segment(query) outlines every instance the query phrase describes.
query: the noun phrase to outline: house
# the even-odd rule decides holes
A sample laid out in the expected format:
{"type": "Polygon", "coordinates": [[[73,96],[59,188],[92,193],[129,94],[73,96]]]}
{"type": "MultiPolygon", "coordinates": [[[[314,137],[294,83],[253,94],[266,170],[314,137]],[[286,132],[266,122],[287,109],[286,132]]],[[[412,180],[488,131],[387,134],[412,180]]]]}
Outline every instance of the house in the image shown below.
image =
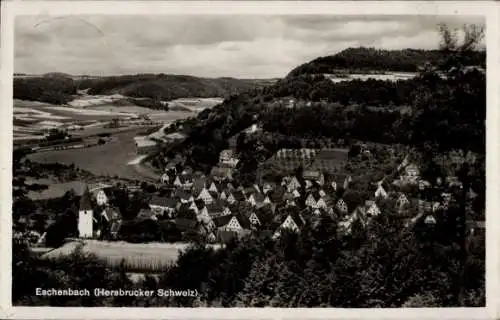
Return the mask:
{"type": "Polygon", "coordinates": [[[377,188],[374,194],[375,198],[384,198],[384,199],[388,197],[388,194],[384,187],[380,184],[377,188]]]}
{"type": "Polygon", "coordinates": [[[298,180],[296,176],[292,177],[290,181],[287,185],[287,190],[290,192],[297,189],[301,187],[301,185],[298,180]]]}
{"type": "Polygon", "coordinates": [[[189,205],[188,209],[193,211],[196,214],[198,214],[200,210],[204,207],[204,201],[203,204],[201,207],[198,206],[196,202],[191,202],[189,205]]]}
{"type": "Polygon", "coordinates": [[[246,200],[246,196],[245,195],[242,191],[236,190],[235,191],[231,193],[227,200],[229,203],[233,204],[236,202],[241,202],[246,200]]]}
{"type": "Polygon", "coordinates": [[[326,196],[326,192],[322,189],[321,188],[318,192],[319,196],[322,197],[322,198],[326,196]]]}
{"type": "Polygon", "coordinates": [[[401,210],[402,208],[410,203],[408,199],[404,193],[403,192],[399,192],[398,195],[396,202],[396,207],[401,210]]]}
{"type": "Polygon", "coordinates": [[[272,203],[270,198],[267,194],[264,198],[263,202],[261,202],[265,205],[270,204],[272,203]]]}
{"type": "Polygon", "coordinates": [[[161,177],[161,182],[164,183],[170,183],[170,179],[171,179],[169,175],[167,173],[163,173],[161,177]]]}
{"type": "Polygon", "coordinates": [[[213,167],[211,171],[211,175],[214,180],[219,181],[229,180],[229,181],[233,180],[233,168],[225,167],[213,167]]]}
{"type": "Polygon", "coordinates": [[[219,190],[222,190],[222,185],[219,183],[215,183],[217,182],[212,181],[208,187],[208,191],[219,194],[219,190]]]}
{"type": "Polygon", "coordinates": [[[223,208],[222,215],[230,215],[232,214],[231,210],[228,206],[224,206],[223,208]]]}
{"type": "Polygon", "coordinates": [[[316,203],[316,207],[320,209],[326,210],[328,206],[328,205],[324,198],[320,197],[316,203]]]}
{"type": "Polygon", "coordinates": [[[263,203],[265,198],[262,194],[258,193],[256,193],[250,195],[247,200],[252,206],[256,206],[261,204],[263,203]]]}
{"type": "Polygon", "coordinates": [[[265,194],[266,194],[271,191],[275,188],[275,185],[270,183],[264,183],[263,187],[262,188],[262,193],[265,194]]]}
{"type": "Polygon", "coordinates": [[[225,213],[224,207],[217,203],[211,203],[206,206],[208,214],[211,218],[222,216],[224,216],[224,211],[225,213]]]}
{"type": "Polygon", "coordinates": [[[212,221],[212,217],[209,213],[208,208],[205,206],[199,210],[196,216],[198,221],[204,222],[206,224],[210,223],[212,221]]]}
{"type": "Polygon", "coordinates": [[[291,194],[293,197],[293,199],[296,199],[301,197],[301,193],[297,190],[296,189],[292,191],[291,194]]]}
{"type": "Polygon", "coordinates": [[[111,225],[115,222],[117,222],[121,223],[122,219],[122,216],[118,208],[112,207],[108,207],[101,212],[101,214],[105,221],[110,225],[111,225]]]}
{"type": "Polygon", "coordinates": [[[343,220],[338,223],[338,227],[339,231],[345,234],[349,234],[352,232],[352,228],[355,222],[360,222],[364,227],[365,223],[366,213],[364,208],[362,207],[357,207],[353,212],[351,215],[347,216],[343,220]]]}
{"type": "Polygon", "coordinates": [[[331,186],[333,190],[337,191],[339,188],[348,189],[348,184],[352,181],[352,177],[350,175],[340,174],[336,174],[331,177],[330,182],[330,186],[331,186]]]}
{"type": "Polygon", "coordinates": [[[226,149],[221,151],[219,157],[219,165],[222,167],[226,166],[231,168],[235,168],[238,164],[239,160],[234,151],[230,149],[226,149]]]}
{"type": "Polygon", "coordinates": [[[381,212],[375,201],[371,200],[366,200],[365,203],[366,212],[368,217],[371,217],[378,216],[381,212]]]}
{"type": "Polygon", "coordinates": [[[250,221],[252,225],[261,225],[260,219],[259,218],[256,212],[254,211],[252,211],[249,216],[249,221],[250,221]]]}
{"type": "Polygon", "coordinates": [[[193,178],[191,174],[187,173],[186,174],[182,174],[177,176],[174,181],[174,186],[182,188],[186,190],[190,189],[193,185],[193,178]]]}
{"type": "Polygon", "coordinates": [[[273,236],[273,238],[278,238],[281,234],[282,230],[290,230],[294,232],[300,232],[300,229],[305,225],[305,221],[301,215],[300,213],[293,212],[289,214],[288,214],[284,220],[280,225],[276,231],[273,236]]]}
{"type": "Polygon", "coordinates": [[[100,189],[94,192],[96,201],[98,206],[103,206],[107,204],[108,202],[108,198],[104,190],[102,189],[100,189]]]}
{"type": "Polygon", "coordinates": [[[197,198],[198,200],[202,200],[206,205],[213,203],[215,199],[214,198],[210,192],[209,193],[208,189],[204,188],[200,193],[197,198]]]}
{"type": "Polygon", "coordinates": [[[244,218],[242,215],[229,215],[227,216],[222,216],[214,218],[215,227],[219,230],[226,231],[230,231],[239,233],[245,230],[250,230],[251,224],[249,220],[244,218]]]}
{"type": "Polygon", "coordinates": [[[337,209],[343,214],[347,214],[348,212],[348,207],[346,203],[343,199],[339,199],[336,204],[337,209]]]}
{"type": "Polygon", "coordinates": [[[190,203],[194,202],[195,199],[194,198],[190,193],[183,189],[176,189],[176,190],[173,197],[177,199],[182,203],[190,203]]]}
{"type": "Polygon", "coordinates": [[[205,188],[207,183],[207,178],[203,176],[204,177],[201,177],[194,179],[193,184],[191,190],[193,194],[198,194],[202,191],[201,190],[205,188]]]}
{"type": "Polygon", "coordinates": [[[430,182],[429,182],[426,180],[419,179],[421,180],[418,180],[419,189],[422,190],[424,190],[430,187],[431,186],[430,182]]]}
{"type": "Polygon", "coordinates": [[[158,219],[155,213],[151,210],[145,209],[141,209],[138,214],[136,218],[138,220],[152,220],[157,221],[158,219]]]}
{"type": "Polygon", "coordinates": [[[303,172],[303,179],[306,181],[315,182],[320,185],[323,185],[325,181],[325,179],[324,175],[321,171],[317,170],[307,170],[303,172]]]}
{"type": "Polygon", "coordinates": [[[305,205],[308,207],[315,208],[317,208],[317,202],[316,198],[313,193],[310,193],[307,197],[305,201],[305,205]]]}
{"type": "Polygon", "coordinates": [[[178,202],[176,199],[157,196],[153,196],[149,203],[150,210],[157,214],[164,215],[171,215],[178,207],[178,202]]]}
{"type": "Polygon", "coordinates": [[[427,215],[425,219],[424,218],[424,223],[427,224],[435,224],[436,222],[436,220],[434,216],[432,215],[427,215]]]}
{"type": "Polygon", "coordinates": [[[404,171],[400,178],[401,181],[403,181],[411,183],[417,183],[419,178],[419,174],[420,174],[418,166],[412,163],[410,163],[404,167],[404,171]]]}

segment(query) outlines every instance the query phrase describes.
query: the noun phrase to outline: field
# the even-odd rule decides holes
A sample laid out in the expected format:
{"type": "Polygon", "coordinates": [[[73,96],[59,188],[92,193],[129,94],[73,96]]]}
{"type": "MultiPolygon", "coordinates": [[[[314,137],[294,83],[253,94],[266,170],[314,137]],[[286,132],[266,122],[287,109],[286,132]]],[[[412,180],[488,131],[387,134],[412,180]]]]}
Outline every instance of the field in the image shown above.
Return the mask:
{"type": "Polygon", "coordinates": [[[44,163],[53,163],[57,162],[69,165],[73,163],[80,168],[91,172],[97,175],[107,175],[112,176],[117,175],[122,178],[152,181],[158,181],[159,175],[148,168],[144,168],[139,165],[128,165],[126,164],[137,157],[135,142],[133,138],[141,129],[137,129],[128,132],[124,132],[112,135],[116,139],[103,145],[88,148],[69,150],[64,150],[45,152],[31,154],[27,157],[32,161],[44,163]]]}
{"type": "Polygon", "coordinates": [[[215,97],[213,98],[182,98],[173,100],[168,102],[170,106],[179,106],[191,110],[195,112],[199,112],[207,108],[211,108],[223,102],[222,98],[215,97]]]}
{"type": "Polygon", "coordinates": [[[55,182],[50,179],[40,179],[38,180],[31,180],[26,182],[30,184],[35,183],[48,185],[49,188],[41,192],[29,191],[28,193],[28,197],[33,200],[39,200],[55,198],[63,196],[65,193],[71,189],[74,189],[77,195],[82,195],[86,184],[81,181],[57,182],[55,182]]]}
{"type": "Polygon", "coordinates": [[[329,78],[332,82],[336,83],[345,81],[358,80],[367,81],[365,80],[371,79],[385,81],[390,81],[407,80],[412,78],[417,75],[413,73],[393,72],[389,72],[384,74],[349,74],[344,77],[340,77],[332,74],[326,74],[325,76],[329,78]]]}
{"type": "MultiPolygon", "coordinates": [[[[188,248],[189,244],[185,243],[153,243],[135,244],[123,242],[111,242],[90,240],[78,241],[69,242],[62,246],[43,255],[43,258],[52,259],[56,259],[70,255],[80,244],[83,244],[82,249],[83,253],[92,254],[112,267],[118,267],[123,259],[128,270],[140,270],[159,271],[169,265],[175,263],[179,255],[179,252],[188,248]]],[[[217,249],[220,246],[212,246],[217,249]]]]}

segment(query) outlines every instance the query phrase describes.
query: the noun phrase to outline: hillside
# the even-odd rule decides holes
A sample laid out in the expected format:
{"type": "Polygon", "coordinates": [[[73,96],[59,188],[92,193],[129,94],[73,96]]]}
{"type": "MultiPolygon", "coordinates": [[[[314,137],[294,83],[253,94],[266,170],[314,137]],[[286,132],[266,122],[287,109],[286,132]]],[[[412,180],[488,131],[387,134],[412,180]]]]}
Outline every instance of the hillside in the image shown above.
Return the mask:
{"type": "MultiPolygon", "coordinates": [[[[445,53],[437,50],[423,50],[415,49],[393,50],[383,50],[372,48],[358,47],[360,48],[348,48],[334,55],[320,57],[297,67],[290,72],[287,77],[292,77],[305,74],[337,74],[359,72],[385,72],[389,71],[398,72],[417,72],[425,63],[436,64],[442,61],[445,57],[445,53]]],[[[485,66],[485,52],[479,52],[475,51],[469,53],[466,58],[468,65],[476,65],[485,66]]]]}
{"type": "Polygon", "coordinates": [[[204,98],[213,97],[225,97],[265,86],[274,83],[275,79],[251,79],[217,78],[213,79],[182,75],[146,74],[90,78],[84,77],[74,77],[69,75],[57,73],[45,74],[47,75],[23,77],[14,77],[14,98],[18,99],[45,102],[57,104],[65,104],[72,100],[78,90],[88,89],[87,93],[91,95],[106,95],[118,93],[126,96],[138,98],[149,98],[161,100],[171,100],[179,98],[192,97],[204,98]]]}
{"type": "Polygon", "coordinates": [[[269,81],[263,80],[258,80],[227,78],[202,78],[184,75],[146,74],[142,75],[130,75],[78,81],[76,83],[80,89],[90,88],[89,94],[110,94],[119,93],[126,96],[137,97],[145,97],[163,100],[169,100],[186,97],[225,97],[267,85],[269,81]]]}

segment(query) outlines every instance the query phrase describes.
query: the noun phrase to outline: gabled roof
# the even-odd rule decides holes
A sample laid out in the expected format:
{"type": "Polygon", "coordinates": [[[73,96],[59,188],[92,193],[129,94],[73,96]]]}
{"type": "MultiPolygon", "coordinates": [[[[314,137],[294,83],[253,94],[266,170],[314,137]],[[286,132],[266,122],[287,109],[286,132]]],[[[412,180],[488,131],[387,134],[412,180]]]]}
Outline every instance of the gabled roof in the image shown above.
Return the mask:
{"type": "Polygon", "coordinates": [[[202,199],[198,199],[194,201],[194,203],[199,210],[203,209],[205,207],[205,203],[202,199]]]}
{"type": "Polygon", "coordinates": [[[244,201],[246,197],[245,198],[245,194],[241,191],[235,190],[237,191],[232,192],[232,194],[235,200],[238,201],[244,201]]]}
{"type": "Polygon", "coordinates": [[[107,221],[114,221],[122,219],[122,216],[120,212],[119,208],[113,207],[109,207],[103,211],[103,215],[107,221]]]}
{"type": "Polygon", "coordinates": [[[216,203],[211,203],[213,204],[209,204],[205,207],[207,207],[207,210],[210,215],[219,214],[223,212],[224,208],[220,204],[216,203]]]}
{"type": "Polygon", "coordinates": [[[294,210],[289,214],[290,216],[299,228],[305,225],[305,221],[299,212],[297,212],[294,210]]]}
{"type": "Polygon", "coordinates": [[[113,221],[110,228],[110,232],[113,234],[114,233],[118,233],[119,229],[120,229],[122,224],[121,220],[115,220],[117,221],[113,221]]]}
{"type": "Polygon", "coordinates": [[[233,170],[232,168],[222,167],[213,167],[211,171],[211,175],[218,178],[226,178],[232,175],[233,170]]]}
{"type": "Polygon", "coordinates": [[[193,187],[192,185],[193,190],[197,193],[201,192],[201,191],[205,186],[207,179],[208,178],[203,177],[202,178],[198,178],[193,181],[193,187]]]}
{"type": "Polygon", "coordinates": [[[177,189],[174,194],[174,198],[175,197],[185,200],[188,200],[191,196],[191,194],[182,189],[177,189]]]}
{"type": "Polygon", "coordinates": [[[169,198],[157,196],[153,196],[149,203],[150,205],[154,205],[163,207],[172,208],[176,207],[177,203],[177,200],[174,198],[169,198]]]}
{"type": "Polygon", "coordinates": [[[255,193],[252,195],[256,203],[260,203],[264,201],[265,200],[265,196],[259,193],[255,193]]]}
{"type": "Polygon", "coordinates": [[[156,216],[151,210],[147,209],[141,209],[136,218],[140,220],[152,219],[156,219],[156,216]]]}
{"type": "Polygon", "coordinates": [[[182,203],[179,208],[179,211],[187,211],[191,210],[190,208],[191,204],[189,203],[182,203]]]}
{"type": "Polygon", "coordinates": [[[351,176],[350,175],[344,174],[333,174],[328,177],[327,183],[330,184],[333,182],[336,182],[337,186],[342,186],[346,180],[347,179],[351,176]]]}
{"type": "Polygon", "coordinates": [[[321,171],[317,170],[308,170],[303,172],[303,179],[308,180],[315,180],[320,179],[321,175],[321,171]]]}
{"type": "Polygon", "coordinates": [[[92,210],[92,206],[90,193],[88,187],[86,187],[84,192],[80,200],[80,210],[86,210],[84,211],[91,210],[92,210]]]}
{"type": "Polygon", "coordinates": [[[243,229],[250,229],[252,225],[248,217],[242,214],[237,214],[235,215],[234,215],[243,229]]]}
{"type": "Polygon", "coordinates": [[[215,217],[214,216],[213,221],[216,227],[222,227],[226,225],[230,222],[233,217],[233,215],[225,215],[227,216],[223,216],[215,217]]]}
{"type": "Polygon", "coordinates": [[[217,199],[218,197],[218,193],[213,191],[208,191],[208,192],[211,196],[212,198],[217,199]]]}

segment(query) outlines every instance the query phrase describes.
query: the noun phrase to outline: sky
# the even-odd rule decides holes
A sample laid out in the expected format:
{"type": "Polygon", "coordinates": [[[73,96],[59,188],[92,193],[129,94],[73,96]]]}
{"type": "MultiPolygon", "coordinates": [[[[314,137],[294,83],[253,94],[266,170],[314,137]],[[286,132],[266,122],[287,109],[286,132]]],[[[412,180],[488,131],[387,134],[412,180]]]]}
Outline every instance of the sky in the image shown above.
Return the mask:
{"type": "Polygon", "coordinates": [[[216,16],[212,15],[150,16],[96,15],[92,16],[59,16],[55,17],[27,16],[17,16],[15,22],[15,44],[14,69],[16,73],[39,74],[51,72],[60,72],[75,75],[113,75],[147,73],[181,74],[206,77],[266,78],[283,77],[294,67],[321,56],[331,55],[350,47],[364,46],[385,49],[436,49],[440,41],[437,25],[442,22],[455,29],[470,23],[484,25],[484,18],[475,16],[393,16],[267,15],[216,16]]]}

